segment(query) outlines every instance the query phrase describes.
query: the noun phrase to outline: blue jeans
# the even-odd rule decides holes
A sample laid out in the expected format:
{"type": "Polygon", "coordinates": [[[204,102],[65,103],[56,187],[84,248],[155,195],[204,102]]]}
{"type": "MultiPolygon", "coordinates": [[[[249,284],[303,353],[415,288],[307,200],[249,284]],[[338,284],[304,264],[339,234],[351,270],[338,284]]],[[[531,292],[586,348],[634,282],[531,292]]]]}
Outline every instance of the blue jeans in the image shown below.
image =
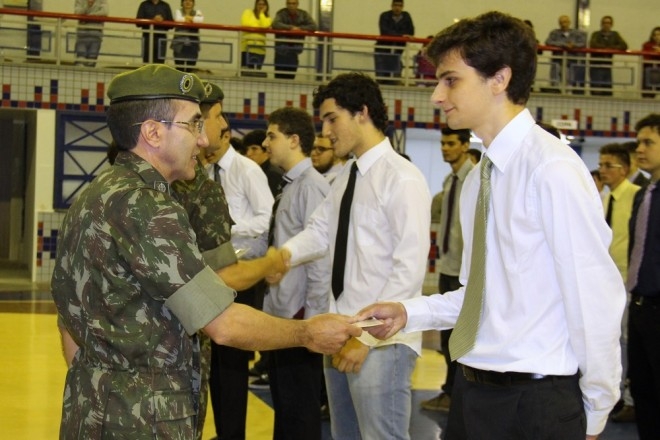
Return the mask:
{"type": "Polygon", "coordinates": [[[331,366],[331,357],[324,358],[324,369],[331,416],[331,430],[333,438],[339,440],[410,440],[409,429],[411,413],[411,375],[414,368],[417,355],[410,347],[402,344],[394,344],[370,350],[359,374],[341,373],[331,366]]]}

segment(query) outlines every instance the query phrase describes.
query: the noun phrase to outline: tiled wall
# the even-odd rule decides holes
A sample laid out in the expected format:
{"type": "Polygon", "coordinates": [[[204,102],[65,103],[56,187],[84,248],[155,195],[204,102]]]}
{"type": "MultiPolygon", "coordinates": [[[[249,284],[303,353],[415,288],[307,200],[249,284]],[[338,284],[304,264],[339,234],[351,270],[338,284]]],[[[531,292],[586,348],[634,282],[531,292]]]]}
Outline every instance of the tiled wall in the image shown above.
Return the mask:
{"type": "Polygon", "coordinates": [[[38,212],[38,218],[36,264],[36,279],[37,283],[48,283],[51,277],[55,262],[58,233],[65,214],[58,212],[38,212]]]}
{"type": "Polygon", "coordinates": [[[438,223],[431,223],[430,240],[430,246],[427,266],[427,270],[422,290],[424,294],[438,293],[439,271],[438,261],[439,257],[439,248],[437,242],[437,237],[439,236],[440,224],[438,223]]]}
{"type": "MultiPolygon", "coordinates": [[[[103,112],[108,102],[105,94],[108,82],[120,71],[109,70],[59,67],[30,64],[0,64],[1,100],[2,108],[27,108],[103,112]]],[[[566,133],[579,136],[630,137],[635,136],[632,131],[635,121],[653,111],[657,112],[657,100],[625,100],[613,98],[532,94],[528,106],[536,118],[546,121],[557,119],[576,119],[580,128],[566,133]]],[[[313,112],[312,104],[314,84],[292,81],[288,82],[238,78],[217,78],[207,76],[203,78],[217,82],[225,92],[224,110],[229,113],[230,119],[261,124],[269,113],[282,106],[297,106],[313,112]]],[[[438,128],[444,123],[444,115],[430,104],[431,87],[410,87],[406,88],[383,88],[383,95],[389,110],[389,117],[395,127],[438,128]]],[[[39,243],[36,257],[37,281],[44,282],[50,279],[58,230],[63,214],[52,212],[39,212],[39,243]]],[[[438,275],[435,270],[434,243],[429,256],[428,273],[424,286],[425,292],[436,292],[438,275]]]]}

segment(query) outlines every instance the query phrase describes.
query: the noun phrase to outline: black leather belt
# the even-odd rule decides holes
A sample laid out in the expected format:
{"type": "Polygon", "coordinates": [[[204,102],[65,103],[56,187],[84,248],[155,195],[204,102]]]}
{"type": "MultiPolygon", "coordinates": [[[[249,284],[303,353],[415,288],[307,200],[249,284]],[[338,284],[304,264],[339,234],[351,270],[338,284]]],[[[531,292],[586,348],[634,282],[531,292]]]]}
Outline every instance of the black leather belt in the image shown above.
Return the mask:
{"type": "Polygon", "coordinates": [[[568,379],[576,377],[578,373],[570,376],[546,375],[535,373],[511,372],[499,372],[476,369],[465,365],[461,365],[462,371],[464,376],[467,381],[482,384],[499,386],[516,385],[542,381],[568,379]]]}
{"type": "Polygon", "coordinates": [[[632,298],[632,302],[637,305],[640,306],[648,305],[651,306],[660,306],[660,296],[644,296],[634,295],[632,298]]]}

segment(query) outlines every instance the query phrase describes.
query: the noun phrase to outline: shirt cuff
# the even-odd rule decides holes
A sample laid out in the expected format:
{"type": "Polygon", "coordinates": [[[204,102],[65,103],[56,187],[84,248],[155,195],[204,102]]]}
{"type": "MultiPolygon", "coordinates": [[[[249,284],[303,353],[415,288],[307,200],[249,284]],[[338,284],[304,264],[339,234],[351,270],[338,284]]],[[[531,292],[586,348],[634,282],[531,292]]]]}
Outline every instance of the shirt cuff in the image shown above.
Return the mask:
{"type": "Polygon", "coordinates": [[[234,301],[235,291],[224,284],[220,278],[208,265],[192,279],[173,294],[165,301],[165,305],[176,315],[189,335],[193,334],[205,326],[224,311],[234,301]]]}
{"type": "Polygon", "coordinates": [[[215,248],[202,253],[204,259],[207,265],[214,271],[216,271],[237,262],[236,254],[233,246],[231,242],[227,242],[215,248]]]}
{"type": "Polygon", "coordinates": [[[586,412],[587,426],[587,435],[599,435],[605,428],[606,423],[608,419],[609,412],[597,411],[591,412],[587,410],[586,412]]]}
{"type": "Polygon", "coordinates": [[[430,321],[432,314],[427,302],[426,297],[418,297],[411,299],[400,301],[406,310],[407,316],[406,326],[402,330],[402,332],[407,333],[432,329],[430,321]]]}

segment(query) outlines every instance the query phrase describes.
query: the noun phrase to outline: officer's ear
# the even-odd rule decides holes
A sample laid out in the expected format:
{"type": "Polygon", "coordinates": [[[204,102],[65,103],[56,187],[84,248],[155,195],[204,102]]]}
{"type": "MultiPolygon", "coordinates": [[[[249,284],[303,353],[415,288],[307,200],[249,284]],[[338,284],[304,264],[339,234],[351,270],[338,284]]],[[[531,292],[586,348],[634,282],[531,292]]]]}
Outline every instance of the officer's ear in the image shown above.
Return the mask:
{"type": "Polygon", "coordinates": [[[157,148],[160,146],[163,136],[163,131],[165,128],[163,123],[153,120],[145,120],[140,126],[140,137],[150,146],[157,148]]]}

